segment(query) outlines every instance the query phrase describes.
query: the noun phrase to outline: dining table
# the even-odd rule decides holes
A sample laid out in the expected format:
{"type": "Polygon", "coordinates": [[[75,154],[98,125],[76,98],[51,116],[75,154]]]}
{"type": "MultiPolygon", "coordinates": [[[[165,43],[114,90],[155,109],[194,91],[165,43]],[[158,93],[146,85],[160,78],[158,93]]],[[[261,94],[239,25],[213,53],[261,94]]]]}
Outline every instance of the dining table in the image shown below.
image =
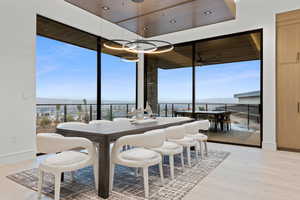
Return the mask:
{"type": "Polygon", "coordinates": [[[147,120],[143,120],[142,123],[137,123],[140,121],[134,121],[129,123],[115,122],[108,124],[89,124],[85,126],[71,125],[66,128],[57,128],[57,133],[61,134],[68,137],[81,137],[86,138],[97,144],[98,148],[97,148],[99,160],[98,158],[99,165],[98,170],[99,175],[98,178],[98,196],[99,196],[105,199],[109,198],[109,185],[110,164],[111,156],[110,152],[111,144],[119,138],[123,136],[137,134],[142,134],[148,131],[165,128],[172,126],[181,125],[190,122],[194,121],[194,119],[185,117],[159,117],[154,120],[152,119],[147,122],[147,120]]]}

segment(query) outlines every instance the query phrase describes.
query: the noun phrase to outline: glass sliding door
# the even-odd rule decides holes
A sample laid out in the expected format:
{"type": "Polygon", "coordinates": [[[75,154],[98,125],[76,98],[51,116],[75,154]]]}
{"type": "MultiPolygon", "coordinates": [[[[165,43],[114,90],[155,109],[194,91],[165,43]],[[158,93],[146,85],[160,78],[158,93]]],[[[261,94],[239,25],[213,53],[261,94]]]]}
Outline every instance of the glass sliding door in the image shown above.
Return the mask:
{"type": "Polygon", "coordinates": [[[202,115],[202,119],[209,119],[211,123],[210,129],[207,133],[210,141],[230,143],[254,146],[260,146],[261,142],[261,111],[260,113],[261,102],[261,36],[260,32],[255,32],[231,36],[218,39],[196,42],[195,62],[196,68],[196,81],[195,85],[196,89],[196,103],[195,107],[196,111],[202,111],[207,112],[207,115],[202,115]]]}
{"type": "Polygon", "coordinates": [[[101,62],[102,74],[101,82],[102,98],[102,104],[101,113],[102,119],[106,119],[111,120],[115,118],[126,117],[130,117],[130,111],[136,107],[136,62],[129,62],[125,57],[132,56],[132,57],[137,55],[128,55],[126,52],[113,51],[109,49],[102,46],[101,62]]]}
{"type": "Polygon", "coordinates": [[[256,30],[236,34],[180,44],[175,45],[174,51],[163,54],[146,56],[145,99],[152,106],[153,110],[161,116],[167,116],[188,115],[198,120],[210,120],[210,130],[206,133],[209,137],[209,141],[252,146],[261,147],[262,102],[262,87],[261,83],[262,77],[262,30],[256,30]]]}

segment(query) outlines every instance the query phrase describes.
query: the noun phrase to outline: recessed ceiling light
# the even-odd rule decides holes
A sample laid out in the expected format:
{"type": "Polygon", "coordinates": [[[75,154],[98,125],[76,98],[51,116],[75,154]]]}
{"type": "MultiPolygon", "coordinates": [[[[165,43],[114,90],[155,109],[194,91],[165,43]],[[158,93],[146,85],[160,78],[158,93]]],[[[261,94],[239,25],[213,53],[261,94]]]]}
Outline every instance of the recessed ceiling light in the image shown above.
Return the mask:
{"type": "Polygon", "coordinates": [[[206,15],[210,15],[214,12],[211,10],[207,10],[203,12],[205,16],[206,15]]]}
{"type": "Polygon", "coordinates": [[[174,19],[170,20],[171,25],[172,24],[175,24],[177,21],[174,19]]]}
{"type": "Polygon", "coordinates": [[[103,6],[102,9],[106,11],[110,10],[111,9],[107,6],[103,6]]]}

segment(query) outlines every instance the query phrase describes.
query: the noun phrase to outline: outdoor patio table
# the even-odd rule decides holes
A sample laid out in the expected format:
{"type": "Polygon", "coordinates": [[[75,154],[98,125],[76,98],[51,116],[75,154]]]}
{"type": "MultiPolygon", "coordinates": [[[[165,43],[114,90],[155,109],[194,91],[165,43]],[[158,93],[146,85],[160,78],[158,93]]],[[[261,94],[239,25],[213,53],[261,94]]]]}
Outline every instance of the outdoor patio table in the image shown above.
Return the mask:
{"type": "Polygon", "coordinates": [[[197,119],[209,116],[212,116],[219,124],[220,122],[221,131],[224,131],[224,120],[225,116],[230,114],[232,112],[228,111],[194,111],[196,112],[188,111],[175,111],[174,113],[175,117],[180,116],[193,117],[197,119]]]}

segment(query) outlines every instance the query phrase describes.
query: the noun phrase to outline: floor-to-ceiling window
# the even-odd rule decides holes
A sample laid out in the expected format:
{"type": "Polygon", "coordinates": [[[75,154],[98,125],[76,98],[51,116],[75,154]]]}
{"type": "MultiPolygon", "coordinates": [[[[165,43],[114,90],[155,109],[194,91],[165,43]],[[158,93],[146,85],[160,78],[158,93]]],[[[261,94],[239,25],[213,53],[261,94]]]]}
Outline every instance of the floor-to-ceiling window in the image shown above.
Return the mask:
{"type": "Polygon", "coordinates": [[[131,62],[137,55],[122,51],[111,50],[102,46],[107,40],[88,33],[37,15],[36,64],[36,77],[37,113],[37,132],[54,132],[57,124],[63,122],[75,121],[88,122],[99,118],[106,119],[112,119],[116,117],[129,117],[131,109],[135,107],[136,101],[136,62],[131,62]]]}
{"type": "Polygon", "coordinates": [[[158,68],[158,101],[160,110],[159,114],[163,116],[172,116],[172,110],[192,110],[192,67],[183,67],[185,68],[165,69],[158,68]]]}
{"type": "Polygon", "coordinates": [[[262,30],[257,31],[252,31],[182,44],[175,45],[174,51],[164,54],[154,55],[148,55],[146,61],[146,99],[153,107],[156,102],[160,103],[157,109],[157,113],[162,116],[168,116],[187,115],[195,118],[199,120],[210,120],[210,127],[207,133],[210,141],[256,146],[261,146],[262,94],[261,76],[262,72],[262,30]]]}
{"type": "Polygon", "coordinates": [[[259,146],[260,142],[260,84],[260,60],[255,60],[253,61],[248,61],[232,63],[203,66],[196,67],[196,105],[195,107],[197,111],[222,111],[226,112],[225,115],[224,124],[221,124],[221,118],[219,122],[211,116],[211,129],[208,133],[211,141],[218,141],[259,146]],[[238,98],[238,94],[244,96],[242,100],[238,98]]]}
{"type": "Polygon", "coordinates": [[[37,105],[37,124],[38,132],[49,130],[51,130],[59,123],[65,121],[78,121],[87,122],[93,118],[95,113],[95,110],[92,104],[95,104],[96,100],[96,51],[48,38],[40,36],[37,36],[36,43],[36,53],[37,57],[36,64],[36,87],[37,105]]]}
{"type": "Polygon", "coordinates": [[[102,94],[102,119],[111,119],[121,117],[129,117],[130,112],[136,105],[136,62],[130,62],[126,60],[116,56],[103,53],[101,57],[102,63],[102,88],[101,86],[102,94]]]}
{"type": "Polygon", "coordinates": [[[147,87],[148,103],[152,106],[157,114],[161,116],[174,116],[174,111],[181,110],[192,110],[192,64],[193,66],[192,57],[192,49],[193,49],[191,45],[182,45],[180,46],[176,46],[172,52],[163,54],[153,55],[149,56],[146,61],[147,65],[147,87]]]}
{"type": "Polygon", "coordinates": [[[195,77],[195,92],[196,102],[195,107],[196,111],[207,113],[207,115],[202,115],[210,120],[211,126],[208,134],[210,141],[224,142],[255,146],[260,146],[261,140],[261,114],[260,110],[261,106],[261,34],[260,30],[248,33],[240,34],[208,40],[200,41],[195,43],[195,66],[196,70],[195,77]]]}

